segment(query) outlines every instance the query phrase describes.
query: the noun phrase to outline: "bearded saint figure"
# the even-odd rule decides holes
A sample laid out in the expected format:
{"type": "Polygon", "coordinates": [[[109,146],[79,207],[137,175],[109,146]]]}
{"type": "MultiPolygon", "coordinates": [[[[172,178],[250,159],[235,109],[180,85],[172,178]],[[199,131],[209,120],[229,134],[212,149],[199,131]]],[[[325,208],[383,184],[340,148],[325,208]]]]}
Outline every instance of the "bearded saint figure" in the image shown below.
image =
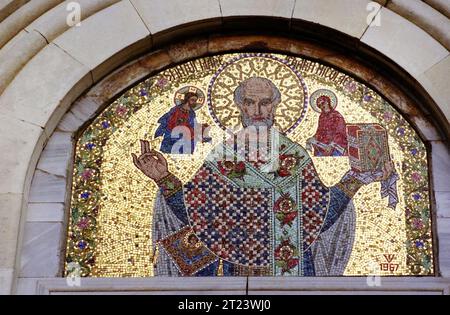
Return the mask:
{"type": "Polygon", "coordinates": [[[158,276],[259,276],[336,276],[344,273],[352,249],[355,229],[355,213],[351,199],[363,185],[387,179],[395,171],[392,162],[387,162],[382,170],[362,173],[349,170],[334,187],[326,187],[320,180],[310,156],[302,146],[292,141],[274,127],[275,112],[282,99],[279,89],[268,78],[252,77],[239,84],[234,93],[234,102],[240,111],[243,128],[215,148],[192,178],[184,184],[168,170],[167,162],[162,154],[150,148],[149,143],[141,140],[141,156],[132,154],[134,165],[159,186],[159,191],[154,205],[152,239],[154,246],[154,273],[158,276]]]}

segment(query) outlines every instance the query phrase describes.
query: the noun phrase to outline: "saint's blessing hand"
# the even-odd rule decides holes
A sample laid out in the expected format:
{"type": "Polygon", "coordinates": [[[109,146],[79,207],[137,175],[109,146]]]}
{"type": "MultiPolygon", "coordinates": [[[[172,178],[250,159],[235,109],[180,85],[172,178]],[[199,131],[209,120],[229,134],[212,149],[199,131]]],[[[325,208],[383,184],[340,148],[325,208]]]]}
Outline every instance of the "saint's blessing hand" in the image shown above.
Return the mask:
{"type": "Polygon", "coordinates": [[[141,154],[138,158],[136,154],[132,153],[133,162],[135,166],[147,176],[157,182],[169,175],[167,162],[163,155],[159,152],[150,148],[149,142],[145,140],[140,140],[141,148],[141,154]]]}

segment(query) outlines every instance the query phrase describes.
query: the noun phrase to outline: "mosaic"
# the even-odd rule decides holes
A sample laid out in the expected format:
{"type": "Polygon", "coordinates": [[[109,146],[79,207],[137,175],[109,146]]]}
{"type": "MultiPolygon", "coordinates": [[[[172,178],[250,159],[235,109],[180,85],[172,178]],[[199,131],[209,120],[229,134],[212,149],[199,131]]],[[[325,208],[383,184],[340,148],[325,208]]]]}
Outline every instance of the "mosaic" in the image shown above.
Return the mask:
{"type": "Polygon", "coordinates": [[[377,93],[345,74],[319,63],[296,57],[274,54],[248,53],[219,55],[191,61],[163,71],[127,91],[101,113],[81,134],[76,143],[66,256],[66,275],[75,264],[81,267],[81,275],[87,277],[220,276],[362,276],[367,275],[400,276],[434,275],[427,160],[427,151],[419,136],[403,117],[377,93]]]}

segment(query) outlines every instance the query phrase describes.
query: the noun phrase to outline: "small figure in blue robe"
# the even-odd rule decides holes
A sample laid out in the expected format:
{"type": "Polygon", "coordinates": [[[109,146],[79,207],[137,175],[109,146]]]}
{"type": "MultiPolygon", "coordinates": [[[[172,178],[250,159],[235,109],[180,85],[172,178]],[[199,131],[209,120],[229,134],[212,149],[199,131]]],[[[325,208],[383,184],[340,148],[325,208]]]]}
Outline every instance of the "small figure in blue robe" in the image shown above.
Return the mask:
{"type": "Polygon", "coordinates": [[[155,137],[163,137],[160,149],[160,152],[174,154],[192,154],[195,149],[196,142],[200,141],[205,142],[211,141],[211,138],[204,136],[205,129],[209,127],[207,124],[203,124],[199,125],[196,119],[196,115],[194,110],[198,105],[198,94],[191,92],[184,93],[184,98],[180,104],[172,108],[169,112],[165,114],[158,120],[159,126],[155,133],[155,137]]]}

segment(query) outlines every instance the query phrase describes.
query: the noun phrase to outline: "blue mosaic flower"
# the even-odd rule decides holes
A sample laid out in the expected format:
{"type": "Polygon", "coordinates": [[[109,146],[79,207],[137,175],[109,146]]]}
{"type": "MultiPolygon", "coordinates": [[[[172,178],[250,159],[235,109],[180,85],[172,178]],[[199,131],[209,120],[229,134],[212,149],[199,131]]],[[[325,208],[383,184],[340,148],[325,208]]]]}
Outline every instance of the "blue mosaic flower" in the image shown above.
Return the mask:
{"type": "Polygon", "coordinates": [[[85,192],[83,193],[79,196],[83,199],[88,199],[90,197],[90,193],[89,192],[85,192]]]}
{"type": "Polygon", "coordinates": [[[403,136],[404,136],[405,132],[405,129],[402,127],[398,128],[397,131],[398,135],[403,136]]]}
{"type": "Polygon", "coordinates": [[[110,127],[110,123],[108,121],[104,121],[103,123],[102,121],[102,126],[105,130],[106,129],[110,127]]]}
{"type": "Polygon", "coordinates": [[[424,247],[424,243],[421,241],[419,240],[415,242],[415,246],[418,248],[423,248],[424,247]]]}
{"type": "Polygon", "coordinates": [[[420,200],[421,199],[421,195],[418,193],[417,193],[413,195],[413,199],[416,201],[420,200]]]}
{"type": "Polygon", "coordinates": [[[417,155],[418,154],[418,150],[415,148],[410,151],[413,156],[417,155]]]}
{"type": "Polygon", "coordinates": [[[140,90],[139,94],[141,95],[139,96],[147,96],[148,94],[148,93],[145,89],[141,89],[143,90],[140,90]]]}
{"type": "Polygon", "coordinates": [[[87,247],[87,243],[85,241],[82,241],[78,242],[77,246],[78,248],[83,250],[87,247]]]}
{"type": "Polygon", "coordinates": [[[86,149],[91,150],[94,148],[95,148],[95,144],[93,143],[88,143],[85,145],[86,149]]]}
{"type": "Polygon", "coordinates": [[[364,94],[364,100],[365,102],[369,102],[372,101],[372,96],[370,94],[366,94],[365,96],[364,94]]]}

